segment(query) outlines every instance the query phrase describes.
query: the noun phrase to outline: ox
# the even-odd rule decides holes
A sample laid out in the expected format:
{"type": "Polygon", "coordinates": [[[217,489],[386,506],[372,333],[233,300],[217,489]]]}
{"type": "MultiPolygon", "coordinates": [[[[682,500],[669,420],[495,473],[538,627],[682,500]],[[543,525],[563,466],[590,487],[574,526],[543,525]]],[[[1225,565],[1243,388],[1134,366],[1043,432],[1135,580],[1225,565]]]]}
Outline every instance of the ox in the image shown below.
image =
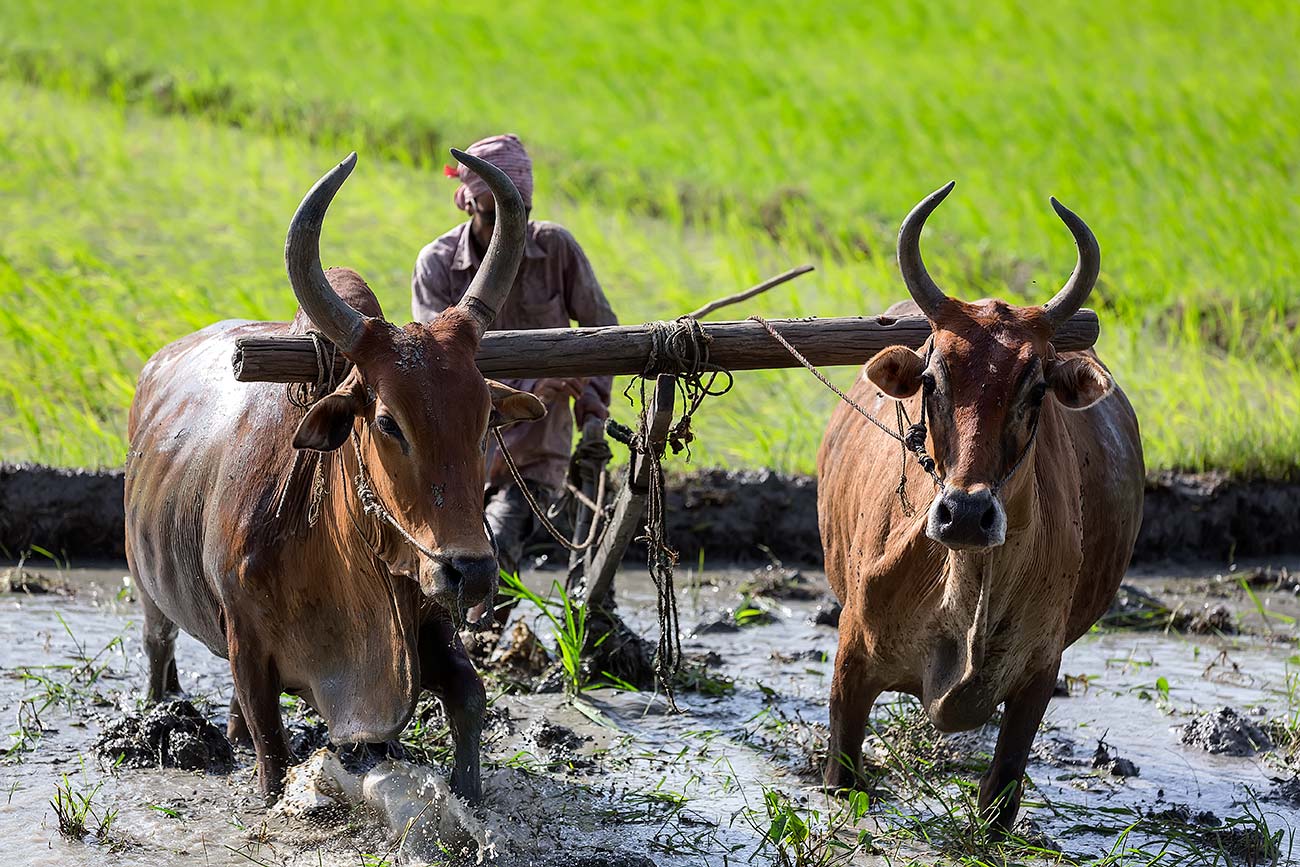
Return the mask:
{"type": "Polygon", "coordinates": [[[397,327],[385,320],[374,294],[354,270],[321,268],[318,237],[329,204],[355,164],[355,153],[323,177],[303,199],[290,225],[284,253],[289,279],[300,306],[292,323],[225,321],[162,348],[144,367],[131,409],[125,488],[127,557],[142,603],[151,701],[179,688],[173,650],[179,626],[230,662],[234,683],[228,735],[256,749],[260,788],[270,798],[281,792],[289,756],[278,703],[282,690],[302,697],[323,716],[335,743],[382,742],[396,737],[410,719],[421,687],[437,693],[446,709],[454,742],[453,790],[474,801],[480,797],[479,744],[486,694],[452,624],[464,608],[492,598],[498,574],[494,550],[483,523],[484,447],[488,426],[541,418],[545,409],[536,398],[484,379],[474,364],[479,341],[510,290],[524,248],[525,210],[507,175],[480,159],[452,152],[486,180],[498,204],[498,218],[483,264],[461,303],[430,323],[397,327]],[[355,365],[340,386],[304,411],[288,403],[281,386],[235,382],[230,362],[239,337],[305,333],[314,328],[355,365]],[[321,464],[312,520],[281,513],[293,487],[314,484],[290,469],[308,455],[321,464]]]}
{"type": "Polygon", "coordinates": [[[995,756],[979,787],[978,808],[998,833],[1011,827],[1019,807],[1021,782],[1031,745],[1056,683],[1062,652],[1106,611],[1129,561],[1141,518],[1144,470],[1137,420],[1129,403],[1093,352],[1054,352],[1052,333],[1082,306],[1097,279],[1101,255],[1095,238],[1082,219],[1051,199],[1078,246],[1077,266],[1060,292],[1042,307],[1015,307],[993,299],[967,304],[947,296],[927,274],[918,248],[923,223],[954,186],[950,183],[921,202],[901,225],[897,259],[912,300],[892,307],[889,314],[924,313],[934,332],[920,352],[901,346],[885,348],[868,362],[849,396],[881,423],[896,424],[897,401],[917,423],[911,443],[928,449],[933,477],[921,460],[906,462],[904,491],[911,504],[931,501],[928,509],[910,509],[899,495],[899,445],[842,402],[833,413],[818,454],[819,520],[829,582],[843,606],[830,699],[830,745],[823,781],[834,790],[862,783],[862,742],[870,709],[881,692],[892,689],[917,696],[938,730],[955,731],[979,727],[1005,702],[995,756]]]}

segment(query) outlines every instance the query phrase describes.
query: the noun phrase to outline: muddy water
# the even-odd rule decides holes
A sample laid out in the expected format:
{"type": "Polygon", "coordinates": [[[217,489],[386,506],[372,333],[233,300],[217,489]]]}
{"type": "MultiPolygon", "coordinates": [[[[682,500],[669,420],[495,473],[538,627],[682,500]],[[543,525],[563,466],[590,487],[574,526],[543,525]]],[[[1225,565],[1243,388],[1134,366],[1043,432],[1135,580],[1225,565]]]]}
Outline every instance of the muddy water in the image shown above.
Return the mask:
{"type": "MultiPolygon", "coordinates": [[[[678,697],[682,715],[669,714],[661,696],[597,688],[573,703],[560,695],[496,695],[485,751],[486,808],[476,829],[494,846],[485,855],[501,864],[569,863],[576,853],[609,853],[620,864],[692,865],[773,861],[761,838],[771,821],[761,812],[765,789],[779,789],[826,816],[829,808],[814,788],[836,632],[810,623],[815,601],[770,602],[774,622],[731,631],[704,631],[683,641],[688,653],[720,655],[714,673],[734,680],[735,691],[717,699],[691,692],[678,697]],[[538,737],[540,721],[569,729],[579,740],[538,737]]],[[[0,732],[41,728],[26,750],[0,766],[0,835],[9,863],[22,864],[366,864],[368,857],[398,858],[381,817],[366,808],[319,820],[283,816],[259,802],[249,753],[229,775],[104,768],[89,748],[101,725],[137,707],[145,677],[138,604],[121,597],[122,568],[58,573],[70,593],[0,595],[0,732]],[[67,841],[61,836],[51,800],[65,776],[72,791],[90,798],[95,816],[116,811],[104,840],[67,841]]],[[[1264,635],[1226,637],[1126,631],[1095,632],[1068,650],[1063,665],[1072,694],[1052,701],[1030,765],[1025,828],[1069,854],[1095,857],[1114,847],[1124,827],[1141,814],[1173,809],[1230,822],[1252,811],[1283,836],[1283,856],[1300,825],[1297,804],[1268,799],[1296,771],[1276,755],[1221,757],[1180,743],[1180,728],[1201,712],[1229,704],[1260,723],[1300,713],[1295,617],[1300,607],[1287,593],[1260,593],[1256,603],[1228,582],[1204,584],[1145,574],[1133,580],[1161,598],[1195,608],[1218,589],[1234,620],[1264,635]],[[1092,768],[1093,753],[1103,738],[1111,756],[1136,764],[1138,776],[1119,777],[1092,768]]],[[[877,836],[877,854],[859,854],[854,864],[937,858],[946,803],[961,803],[960,780],[974,779],[992,749],[997,727],[944,740],[917,726],[911,701],[887,694],[877,706],[870,743],[881,765],[900,752],[920,782],[895,769],[865,823],[877,836]],[[917,841],[917,829],[936,828],[933,845],[917,841]]],[[[177,648],[181,682],[190,696],[222,723],[231,689],[227,664],[182,634],[177,648]]],[[[740,599],[736,589],[747,573],[686,575],[680,597],[684,627],[711,622],[740,599]]],[[[653,594],[643,573],[619,577],[622,612],[644,634],[653,633],[653,594]]],[[[543,589],[552,576],[539,573],[531,582],[543,589]]]]}

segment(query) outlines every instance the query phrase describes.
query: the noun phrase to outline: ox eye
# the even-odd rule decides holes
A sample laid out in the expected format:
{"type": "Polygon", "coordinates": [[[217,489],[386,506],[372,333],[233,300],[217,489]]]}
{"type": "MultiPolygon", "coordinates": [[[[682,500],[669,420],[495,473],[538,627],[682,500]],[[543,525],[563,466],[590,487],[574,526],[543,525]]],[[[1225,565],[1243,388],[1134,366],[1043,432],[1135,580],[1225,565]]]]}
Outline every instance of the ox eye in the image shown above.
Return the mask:
{"type": "Polygon", "coordinates": [[[1027,404],[1034,409],[1041,405],[1045,397],[1048,387],[1046,381],[1035,384],[1029,393],[1027,399],[1027,404]]]}
{"type": "Polygon", "coordinates": [[[384,434],[401,442],[405,442],[405,438],[400,428],[394,419],[390,415],[382,414],[376,418],[376,427],[384,434]]]}
{"type": "Polygon", "coordinates": [[[921,375],[922,386],[926,394],[933,394],[936,387],[936,381],[934,375],[927,371],[921,375]]]}

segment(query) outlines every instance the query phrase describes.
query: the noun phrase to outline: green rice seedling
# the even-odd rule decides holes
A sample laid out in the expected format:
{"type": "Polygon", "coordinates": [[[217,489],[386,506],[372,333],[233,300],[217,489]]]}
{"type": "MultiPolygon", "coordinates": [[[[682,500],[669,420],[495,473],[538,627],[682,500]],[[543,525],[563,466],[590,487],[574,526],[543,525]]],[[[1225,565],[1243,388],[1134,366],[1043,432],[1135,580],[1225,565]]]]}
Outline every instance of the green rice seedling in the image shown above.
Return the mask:
{"type": "Polygon", "coordinates": [[[851,863],[855,857],[874,851],[872,831],[855,826],[868,814],[871,800],[865,792],[854,792],[844,799],[826,795],[820,808],[800,805],[787,795],[777,790],[764,788],[761,812],[752,807],[742,811],[743,818],[761,837],[754,854],[767,853],[780,867],[832,867],[851,863]]]}
{"type": "MultiPolygon", "coordinates": [[[[518,577],[501,570],[501,591],[509,596],[532,603],[551,624],[560,662],[565,674],[566,689],[572,697],[578,695],[588,686],[589,676],[582,658],[588,644],[587,611],[585,604],[575,603],[558,581],[553,582],[552,589],[555,599],[545,598],[528,588],[518,577]]],[[[595,641],[596,646],[603,640],[603,636],[595,641]]]]}
{"type": "Polygon", "coordinates": [[[1269,610],[1244,576],[1238,578],[1238,582],[1252,603],[1263,625],[1265,632],[1270,633],[1274,632],[1274,624],[1278,623],[1292,627],[1296,622],[1296,618],[1279,612],[1269,610]]]}
{"type": "Polygon", "coordinates": [[[70,840],[79,841],[91,836],[101,842],[106,840],[118,813],[116,808],[95,807],[94,800],[102,787],[102,781],[89,788],[76,787],[65,773],[56,784],[55,794],[50,804],[55,814],[59,834],[70,840]]]}

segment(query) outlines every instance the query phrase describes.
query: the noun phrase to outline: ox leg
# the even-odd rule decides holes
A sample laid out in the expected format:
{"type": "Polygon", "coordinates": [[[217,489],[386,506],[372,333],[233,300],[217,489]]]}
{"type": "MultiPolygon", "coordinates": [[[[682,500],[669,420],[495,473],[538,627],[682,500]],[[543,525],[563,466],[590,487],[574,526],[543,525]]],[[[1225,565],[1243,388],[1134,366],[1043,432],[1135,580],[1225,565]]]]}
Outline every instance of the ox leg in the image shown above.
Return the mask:
{"type": "Polygon", "coordinates": [[[1050,671],[1039,673],[1025,686],[1007,698],[994,757],[989,769],[980,781],[978,805],[981,815],[990,822],[995,835],[1000,836],[1011,829],[1017,815],[1021,800],[1024,774],[1032,744],[1053,692],[1057,674],[1054,666],[1050,671]]]}
{"type": "Polygon", "coordinates": [[[151,702],[161,701],[167,693],[177,693],[181,691],[174,654],[178,627],[157,606],[141,583],[137,581],[136,586],[144,613],[143,638],[149,665],[149,682],[147,699],[151,702]]]}
{"type": "Polygon", "coordinates": [[[244,747],[252,747],[253,743],[251,735],[239,701],[237,693],[231,695],[228,718],[227,737],[234,745],[244,747]]]}
{"type": "Polygon", "coordinates": [[[486,694],[482,682],[466,652],[457,632],[448,619],[438,618],[426,623],[421,629],[419,643],[422,685],[439,696],[448,719],[454,746],[454,764],[450,784],[451,790],[470,803],[477,804],[482,796],[480,759],[483,722],[486,705],[486,694]]]}
{"type": "Polygon", "coordinates": [[[846,628],[841,633],[831,688],[829,711],[830,732],[828,753],[823,778],[825,787],[831,791],[862,788],[866,781],[863,769],[862,749],[869,713],[882,688],[871,680],[865,657],[860,648],[851,639],[846,628]]]}
{"type": "Polygon", "coordinates": [[[260,790],[269,801],[282,794],[289,761],[289,751],[279,706],[282,684],[271,657],[254,644],[243,640],[231,624],[228,628],[229,655],[235,688],[232,711],[236,703],[256,753],[260,790]]]}

